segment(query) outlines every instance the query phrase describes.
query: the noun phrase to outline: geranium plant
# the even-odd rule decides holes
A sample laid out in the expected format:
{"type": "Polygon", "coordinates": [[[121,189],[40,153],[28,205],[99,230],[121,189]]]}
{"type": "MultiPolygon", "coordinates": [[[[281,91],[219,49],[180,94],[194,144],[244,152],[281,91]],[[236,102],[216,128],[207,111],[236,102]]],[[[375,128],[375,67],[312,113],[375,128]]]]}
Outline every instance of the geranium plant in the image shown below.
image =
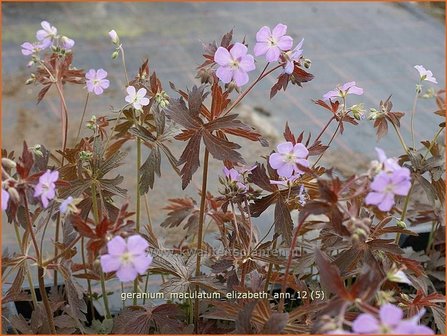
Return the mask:
{"type": "Polygon", "coordinates": [[[111,55],[124,69],[125,87],[121,87],[122,106],[113,113],[84,120],[90,95],[101,96],[111,85],[106,69],[77,69],[75,41],[59,33],[58,29],[44,20],[34,42],[22,43],[22,54],[30,59],[31,78],[26,82],[39,88],[37,103],[44,99],[51,86],[57,90],[61,104],[60,125],[61,133],[60,148],[47,148],[42,144],[30,147],[25,140],[20,155],[2,148],[2,208],[7,218],[3,229],[15,231],[19,252],[2,254],[3,280],[14,279],[2,300],[4,307],[10,302],[30,301],[32,315],[3,315],[3,329],[25,334],[147,333],[237,333],[241,334],[320,333],[354,333],[445,334],[445,258],[443,204],[445,200],[444,145],[441,141],[445,127],[445,91],[432,88],[437,82],[433,74],[420,65],[415,66],[416,86],[413,109],[408,114],[394,109],[390,96],[367,112],[363,104],[350,104],[350,95],[362,96],[367,89],[353,80],[315,98],[315,107],[327,110],[327,122],[318,135],[284,126],[283,141],[271,147],[260,132],[240,120],[234,109],[268,75],[277,78],[268,98],[281,99],[280,91],[305,89],[313,79],[302,39],[296,45],[284,24],[260,28],[256,35],[234,41],[233,31],[224,35],[219,43],[204,44],[203,63],[196,69],[198,82],[185,89],[161,82],[146,60],[135,74],[127,72],[124,42],[113,29],[108,34],[114,47],[111,55]],[[378,143],[370,168],[345,177],[321,160],[346,127],[359,127],[372,122],[379,137],[395,137],[401,146],[401,156],[388,158],[378,143]],[[202,183],[195,199],[182,194],[169,201],[163,223],[153,223],[141,213],[149,209],[146,196],[157,183],[179,183],[185,190],[199,170],[202,183]],[[433,99],[441,123],[431,139],[417,139],[413,119],[419,99],[433,99]],[[69,142],[67,135],[71,114],[65,98],[73,84],[86,89],[86,100],[75,143],[69,142]],[[137,187],[134,195],[127,192],[125,177],[113,173],[126,158],[122,146],[128,142],[136,152],[134,178],[137,187]],[[264,145],[264,155],[256,162],[246,162],[239,150],[241,137],[264,145]],[[403,245],[406,236],[417,236],[413,229],[425,223],[431,225],[424,247],[417,251],[403,245]],[[185,239],[164,247],[153,226],[183,231],[185,239]],[[211,180],[208,174],[211,160],[218,161],[223,170],[218,181],[211,180]],[[111,309],[110,295],[118,291],[126,298],[120,311],[111,309]],[[161,161],[166,160],[179,179],[164,182],[161,161]],[[253,219],[261,216],[272,223],[269,232],[259,230],[253,219]],[[411,142],[400,133],[401,123],[411,123],[411,142]],[[205,234],[205,224],[217,227],[213,236],[205,234]],[[156,286],[161,302],[147,296],[156,286]],[[219,193],[211,194],[209,184],[219,184],[219,193]],[[49,237],[50,227],[55,226],[54,237],[49,237]],[[328,142],[323,141],[325,133],[331,135],[328,142]],[[178,158],[173,147],[182,149],[178,158]],[[118,280],[121,288],[110,285],[118,280]]]}

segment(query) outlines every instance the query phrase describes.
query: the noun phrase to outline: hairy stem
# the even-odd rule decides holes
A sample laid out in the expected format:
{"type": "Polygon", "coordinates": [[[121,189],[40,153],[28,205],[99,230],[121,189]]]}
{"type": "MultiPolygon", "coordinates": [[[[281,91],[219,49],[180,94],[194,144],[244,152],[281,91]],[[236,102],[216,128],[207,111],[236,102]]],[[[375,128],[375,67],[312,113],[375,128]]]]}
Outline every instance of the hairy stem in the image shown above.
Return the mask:
{"type": "MultiPolygon", "coordinates": [[[[414,184],[414,180],[412,180],[411,184],[410,189],[405,199],[404,204],[401,215],[400,220],[401,222],[405,221],[406,216],[410,198],[413,190],[414,184]]],[[[397,233],[395,239],[395,243],[398,244],[400,239],[401,234],[399,233],[397,233]]]]}
{"type": "Polygon", "coordinates": [[[416,109],[417,101],[419,93],[417,89],[414,97],[412,111],[410,120],[411,128],[411,133],[413,149],[415,149],[415,143],[414,124],[414,117],[416,109]]]}
{"type": "Polygon", "coordinates": [[[76,138],[75,143],[76,144],[79,138],[80,134],[84,121],[86,110],[88,104],[89,98],[89,92],[87,92],[86,98],[84,106],[83,111],[80,122],[78,129],[76,138]]]}
{"type": "Polygon", "coordinates": [[[323,128],[315,139],[314,142],[315,143],[319,140],[326,130],[331,123],[332,121],[336,119],[335,116],[332,116],[323,128]]]}
{"type": "MultiPolygon", "coordinates": [[[[93,294],[91,282],[91,281],[87,276],[87,289],[89,297],[89,301],[91,310],[91,320],[95,319],[94,318],[94,313],[93,294]]],[[[81,254],[82,262],[84,266],[84,274],[87,275],[88,273],[86,265],[85,248],[85,241],[83,236],[81,239],[81,254]]]]}
{"type": "MultiPolygon", "coordinates": [[[[201,252],[203,240],[203,230],[205,215],[206,200],[207,186],[208,168],[209,154],[208,150],[205,148],[203,167],[201,198],[199,215],[198,240],[197,247],[196,266],[196,270],[195,275],[200,277],[201,271],[201,252]]],[[[194,304],[194,327],[195,333],[198,333],[199,317],[200,316],[199,309],[199,300],[196,296],[194,304]]],[[[196,285],[195,291],[197,292],[199,291],[199,287],[200,286],[196,285]]]]}
{"type": "Polygon", "coordinates": [[[127,70],[125,58],[124,48],[123,50],[122,45],[120,45],[119,48],[121,52],[122,63],[126,80],[126,87],[129,83],[129,80],[127,70]]]}
{"type": "MultiPolygon", "coordinates": [[[[30,269],[27,261],[25,261],[26,273],[28,282],[30,289],[32,300],[34,307],[34,309],[37,309],[38,303],[38,302],[32,278],[30,269]]],[[[22,255],[23,255],[27,254],[22,245],[22,240],[21,242],[20,233],[18,227],[18,225],[14,223],[15,234],[16,236],[17,242],[20,247],[20,248],[22,255]]]]}

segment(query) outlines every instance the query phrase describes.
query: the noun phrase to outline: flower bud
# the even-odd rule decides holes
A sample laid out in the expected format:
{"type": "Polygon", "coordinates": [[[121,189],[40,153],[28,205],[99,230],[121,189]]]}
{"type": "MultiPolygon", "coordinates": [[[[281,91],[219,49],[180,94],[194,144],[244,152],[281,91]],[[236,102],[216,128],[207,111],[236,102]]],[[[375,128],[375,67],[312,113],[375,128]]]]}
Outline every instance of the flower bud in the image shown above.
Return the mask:
{"type": "Polygon", "coordinates": [[[19,203],[20,201],[20,197],[18,192],[16,188],[12,187],[11,187],[7,189],[11,199],[12,200],[16,203],[19,203]]]}
{"type": "Polygon", "coordinates": [[[398,220],[396,223],[397,226],[401,228],[405,228],[404,229],[407,227],[405,222],[401,220],[398,220]]]}
{"type": "Polygon", "coordinates": [[[119,50],[115,50],[112,54],[112,59],[116,59],[117,58],[119,54],[119,50]]]}
{"type": "Polygon", "coordinates": [[[155,95],[155,100],[159,105],[161,109],[162,109],[166,108],[169,104],[169,97],[165,91],[161,91],[155,95]]]}
{"type": "Polygon", "coordinates": [[[364,105],[362,104],[355,104],[357,105],[353,105],[350,109],[352,112],[355,119],[359,120],[364,119],[364,114],[365,110],[364,109],[364,105]]]}
{"type": "Polygon", "coordinates": [[[93,153],[89,151],[82,151],[79,153],[79,157],[81,161],[86,161],[90,160],[93,156],[93,153]]]}
{"type": "Polygon", "coordinates": [[[65,36],[62,36],[61,39],[62,48],[66,50],[69,50],[75,45],[75,41],[65,36]]]}
{"type": "Polygon", "coordinates": [[[422,85],[421,84],[417,84],[416,87],[416,93],[419,94],[422,92],[422,85]]]}
{"type": "Polygon", "coordinates": [[[118,45],[120,41],[119,38],[119,37],[115,30],[112,30],[108,32],[109,35],[112,41],[115,45],[118,45]]]}
{"type": "Polygon", "coordinates": [[[7,158],[2,158],[2,166],[7,169],[12,169],[16,167],[16,162],[14,162],[14,161],[7,158]]]}
{"type": "Polygon", "coordinates": [[[30,149],[33,153],[35,155],[41,157],[43,156],[43,152],[41,150],[42,148],[40,144],[36,144],[35,146],[31,147],[30,148],[30,149]]]}
{"type": "Polygon", "coordinates": [[[303,63],[305,68],[308,69],[311,67],[311,62],[312,64],[311,60],[306,58],[303,63]]]}

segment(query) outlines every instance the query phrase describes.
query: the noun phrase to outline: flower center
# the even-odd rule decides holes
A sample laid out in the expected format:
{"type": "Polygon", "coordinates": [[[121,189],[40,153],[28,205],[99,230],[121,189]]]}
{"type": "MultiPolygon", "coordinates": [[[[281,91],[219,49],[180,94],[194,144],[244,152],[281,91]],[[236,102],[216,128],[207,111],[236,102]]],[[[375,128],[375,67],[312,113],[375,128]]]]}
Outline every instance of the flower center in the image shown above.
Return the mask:
{"type": "Polygon", "coordinates": [[[270,37],[268,40],[269,46],[272,47],[276,46],[277,45],[277,41],[274,37],[270,37]]]}
{"type": "Polygon", "coordinates": [[[129,265],[133,260],[133,256],[132,254],[128,252],[124,252],[120,257],[121,263],[124,265],[129,265]]]}
{"type": "Polygon", "coordinates": [[[239,59],[233,59],[230,63],[230,67],[234,70],[238,69],[239,67],[239,59]]]}
{"type": "Polygon", "coordinates": [[[295,155],[292,153],[287,153],[282,157],[284,157],[284,161],[288,163],[295,163],[295,155]]]}

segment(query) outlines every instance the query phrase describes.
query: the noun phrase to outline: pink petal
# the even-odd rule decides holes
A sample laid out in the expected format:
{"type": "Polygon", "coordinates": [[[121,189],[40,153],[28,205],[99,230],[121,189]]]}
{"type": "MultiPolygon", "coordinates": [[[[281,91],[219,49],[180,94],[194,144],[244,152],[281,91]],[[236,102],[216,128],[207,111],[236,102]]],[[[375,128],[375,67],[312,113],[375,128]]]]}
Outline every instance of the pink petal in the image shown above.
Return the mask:
{"type": "Polygon", "coordinates": [[[277,45],[281,50],[286,51],[291,49],[293,45],[293,39],[289,36],[284,36],[280,38],[277,44],[277,45]]]}
{"type": "Polygon", "coordinates": [[[41,41],[47,38],[48,37],[48,33],[44,30],[40,30],[36,32],[36,37],[38,41],[41,41]]]}
{"type": "Polygon", "coordinates": [[[50,181],[55,182],[58,180],[59,176],[59,172],[56,170],[50,173],[50,181]]]}
{"type": "Polygon", "coordinates": [[[214,56],[214,61],[218,64],[222,66],[228,65],[232,60],[231,56],[227,49],[222,47],[219,47],[216,52],[214,56]]]}
{"type": "Polygon", "coordinates": [[[142,98],[145,97],[145,96],[147,92],[148,91],[144,88],[140,88],[136,94],[136,95],[138,98],[142,98]]]}
{"type": "Polygon", "coordinates": [[[93,90],[96,95],[101,95],[104,91],[102,87],[98,85],[94,86],[93,90]]]}
{"type": "Polygon", "coordinates": [[[375,177],[373,181],[370,185],[371,189],[375,191],[382,192],[383,192],[390,183],[390,176],[385,172],[381,172],[375,177]]]}
{"type": "MultiPolygon", "coordinates": [[[[296,163],[304,167],[309,167],[309,163],[308,160],[304,159],[299,159],[295,160],[296,163]]],[[[298,169],[296,170],[302,173],[302,171],[298,169]]]]}
{"type": "Polygon", "coordinates": [[[340,95],[339,91],[337,90],[338,91],[334,90],[332,90],[323,95],[323,99],[325,100],[329,100],[331,98],[335,97],[339,97],[340,95]]]}
{"type": "Polygon", "coordinates": [[[127,241],[127,245],[128,251],[135,255],[139,254],[143,254],[145,251],[149,246],[148,242],[142,237],[139,235],[134,235],[129,237],[127,241]]]}
{"type": "Polygon", "coordinates": [[[216,71],[216,76],[225,84],[229,83],[232,79],[233,75],[233,70],[231,70],[231,68],[227,66],[220,66],[216,71]]]}
{"type": "Polygon", "coordinates": [[[105,273],[117,271],[120,267],[121,265],[120,258],[116,256],[113,256],[109,254],[105,254],[100,257],[100,261],[102,269],[105,273]]]}
{"type": "Polygon", "coordinates": [[[107,77],[107,72],[103,69],[101,68],[97,70],[96,78],[99,80],[103,79],[107,77]]]}
{"type": "Polygon", "coordinates": [[[378,156],[380,162],[383,163],[387,158],[386,154],[385,154],[384,150],[380,149],[382,148],[375,147],[376,152],[378,156]]]}
{"type": "Polygon", "coordinates": [[[248,74],[244,71],[240,69],[236,69],[233,74],[233,78],[235,81],[237,86],[241,87],[242,86],[248,83],[249,79],[249,78],[248,74]]]}
{"type": "Polygon", "coordinates": [[[395,204],[394,199],[394,194],[392,193],[386,193],[384,198],[382,202],[378,205],[379,210],[383,211],[384,212],[390,211],[394,204],[395,204]]]}
{"type": "Polygon", "coordinates": [[[133,105],[133,106],[136,110],[140,110],[142,109],[142,105],[138,102],[134,102],[133,105]]]}
{"type": "Polygon", "coordinates": [[[236,42],[232,48],[231,47],[230,53],[233,59],[237,59],[242,57],[246,55],[248,50],[246,46],[244,44],[237,42],[237,44],[236,42]]]}
{"type": "Polygon", "coordinates": [[[272,34],[270,28],[266,26],[262,26],[258,32],[257,31],[256,38],[257,42],[267,42],[269,38],[270,38],[272,34]]]}
{"type": "Polygon", "coordinates": [[[411,183],[410,180],[404,180],[399,183],[394,185],[393,192],[397,195],[406,196],[408,193],[411,187],[411,183]]]}
{"type": "Polygon", "coordinates": [[[272,153],[269,158],[269,162],[270,166],[274,169],[277,169],[284,165],[284,161],[282,155],[278,153],[272,153]]]}
{"type": "Polygon", "coordinates": [[[287,61],[287,62],[284,68],[284,72],[287,74],[292,74],[294,70],[294,62],[292,61],[287,61]]]}
{"type": "Polygon", "coordinates": [[[363,88],[358,87],[356,86],[352,86],[348,91],[349,94],[362,95],[363,95],[364,91],[363,88]]]}
{"type": "Polygon", "coordinates": [[[257,42],[254,48],[254,52],[255,56],[259,56],[264,54],[268,51],[269,47],[269,44],[266,42],[259,42],[258,44],[257,42]]]}
{"type": "Polygon", "coordinates": [[[341,90],[343,91],[347,91],[352,87],[356,85],[356,82],[354,81],[350,81],[352,82],[348,82],[342,85],[341,90]]]}
{"type": "Polygon", "coordinates": [[[147,270],[151,264],[153,259],[152,256],[148,255],[142,255],[135,257],[133,261],[133,265],[136,271],[140,274],[144,274],[147,270]]]}
{"type": "Polygon", "coordinates": [[[381,322],[389,326],[392,326],[397,324],[401,321],[403,317],[403,313],[402,309],[392,304],[384,304],[380,309],[379,314],[381,322]]]}
{"type": "Polygon", "coordinates": [[[113,256],[120,256],[125,252],[127,251],[127,245],[125,239],[120,236],[115,236],[114,238],[107,243],[108,253],[113,256]]]}
{"type": "Polygon", "coordinates": [[[275,62],[279,60],[280,54],[280,49],[277,47],[269,47],[269,48],[266,53],[266,60],[269,62],[275,62]]]}
{"type": "Polygon", "coordinates": [[[100,85],[103,89],[107,89],[109,87],[110,83],[110,81],[106,79],[104,79],[100,81],[100,85]]]}
{"type": "Polygon", "coordinates": [[[141,98],[139,101],[139,103],[143,106],[147,106],[149,103],[149,99],[145,97],[146,98],[141,98]]]}
{"type": "Polygon", "coordinates": [[[136,91],[134,86],[128,86],[126,90],[129,96],[134,97],[136,96],[136,91]]]}
{"type": "Polygon", "coordinates": [[[383,193],[371,192],[366,196],[365,200],[365,204],[370,205],[376,205],[380,204],[383,200],[385,196],[383,193]]]}
{"type": "Polygon", "coordinates": [[[375,334],[379,332],[379,325],[377,319],[372,316],[368,314],[360,314],[353,323],[352,328],[355,333],[368,334],[375,334]]]}
{"type": "Polygon", "coordinates": [[[285,154],[291,153],[293,151],[294,147],[292,143],[293,142],[285,142],[277,145],[277,149],[278,153],[285,154]]]}
{"type": "Polygon", "coordinates": [[[94,69],[90,69],[85,75],[85,78],[90,80],[94,80],[96,76],[96,71],[94,69]]]}
{"type": "Polygon", "coordinates": [[[296,168],[294,164],[288,163],[286,163],[278,169],[277,172],[279,176],[287,178],[291,177],[295,169],[296,168]]]}
{"type": "Polygon", "coordinates": [[[278,40],[283,36],[286,34],[287,30],[287,26],[283,24],[279,23],[281,24],[276,25],[273,30],[272,32],[272,36],[276,39],[278,40]]]}
{"type": "Polygon", "coordinates": [[[120,267],[116,274],[121,282],[127,282],[135,280],[138,274],[134,267],[131,265],[128,265],[120,267]]]}
{"type": "Polygon", "coordinates": [[[297,143],[293,148],[293,152],[296,157],[301,158],[305,158],[308,156],[309,152],[307,148],[301,143],[297,143]]]}
{"type": "Polygon", "coordinates": [[[239,64],[239,68],[246,72],[252,71],[255,70],[256,67],[255,66],[254,59],[252,55],[247,55],[243,57],[242,58],[239,64]]]}

